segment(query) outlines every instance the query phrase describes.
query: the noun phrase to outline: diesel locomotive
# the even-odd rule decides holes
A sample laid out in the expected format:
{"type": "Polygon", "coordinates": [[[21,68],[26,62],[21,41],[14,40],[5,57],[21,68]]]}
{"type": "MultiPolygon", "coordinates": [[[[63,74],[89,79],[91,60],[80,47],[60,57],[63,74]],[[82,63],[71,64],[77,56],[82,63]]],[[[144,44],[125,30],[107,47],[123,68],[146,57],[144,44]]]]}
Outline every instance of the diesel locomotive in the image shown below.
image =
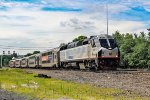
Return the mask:
{"type": "Polygon", "coordinates": [[[103,34],[96,36],[92,36],[82,41],[72,42],[62,46],[43,52],[42,53],[19,59],[14,60],[14,59],[10,61],[10,67],[34,67],[38,68],[43,67],[55,67],[68,68],[68,67],[84,69],[93,69],[97,70],[101,69],[103,70],[112,69],[116,69],[118,65],[119,67],[120,56],[120,52],[116,42],[112,36],[104,34],[103,34]]]}

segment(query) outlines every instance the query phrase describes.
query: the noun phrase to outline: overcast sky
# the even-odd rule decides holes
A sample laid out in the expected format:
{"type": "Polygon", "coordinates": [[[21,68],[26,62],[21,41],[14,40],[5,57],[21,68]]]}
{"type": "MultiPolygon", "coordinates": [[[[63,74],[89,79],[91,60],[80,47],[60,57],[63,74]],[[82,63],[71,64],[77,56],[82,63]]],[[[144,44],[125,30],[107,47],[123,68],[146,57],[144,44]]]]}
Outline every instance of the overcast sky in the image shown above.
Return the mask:
{"type": "Polygon", "coordinates": [[[87,35],[85,36],[96,35],[106,33],[106,4],[108,4],[109,10],[109,34],[111,34],[118,30],[122,33],[126,33],[129,32],[133,33],[137,32],[138,33],[145,30],[150,27],[150,0],[0,0],[0,55],[3,50],[12,52],[14,50],[20,54],[24,54],[28,52],[32,52],[32,50],[27,50],[31,47],[38,48],[37,50],[41,49],[52,48],[57,46],[61,43],[65,43],[70,41],[74,38],[80,35],[87,35]]]}

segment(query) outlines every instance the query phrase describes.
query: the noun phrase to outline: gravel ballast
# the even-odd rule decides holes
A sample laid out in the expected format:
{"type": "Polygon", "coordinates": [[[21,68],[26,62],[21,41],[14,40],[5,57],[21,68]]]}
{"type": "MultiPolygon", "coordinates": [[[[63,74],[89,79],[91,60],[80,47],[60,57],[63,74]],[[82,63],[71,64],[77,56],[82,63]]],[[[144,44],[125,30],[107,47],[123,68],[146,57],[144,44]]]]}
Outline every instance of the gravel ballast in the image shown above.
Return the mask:
{"type": "Polygon", "coordinates": [[[30,73],[43,74],[47,75],[53,78],[62,80],[75,82],[80,83],[86,83],[101,87],[112,88],[120,89],[135,93],[139,95],[140,96],[148,97],[149,99],[150,95],[150,73],[148,72],[130,71],[109,71],[91,72],[83,71],[65,70],[53,70],[35,69],[22,69],[30,73]]]}
{"type": "Polygon", "coordinates": [[[1,89],[0,90],[0,100],[28,100],[28,98],[24,96],[17,95],[16,93],[5,91],[1,89]]]}

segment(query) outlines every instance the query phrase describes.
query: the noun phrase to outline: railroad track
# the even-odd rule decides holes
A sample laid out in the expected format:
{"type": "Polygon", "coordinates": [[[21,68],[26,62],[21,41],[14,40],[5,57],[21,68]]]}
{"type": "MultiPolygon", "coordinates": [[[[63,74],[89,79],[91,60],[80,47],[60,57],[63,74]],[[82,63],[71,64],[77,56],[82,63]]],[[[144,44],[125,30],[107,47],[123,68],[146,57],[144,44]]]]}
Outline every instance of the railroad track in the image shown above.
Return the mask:
{"type": "MultiPolygon", "coordinates": [[[[138,74],[142,74],[140,73],[146,74],[150,74],[150,70],[146,69],[123,69],[119,68],[116,70],[101,70],[97,71],[91,70],[84,69],[86,70],[74,69],[68,68],[70,69],[66,68],[67,69],[62,68],[60,69],[56,68],[58,69],[52,68],[41,68],[38,70],[52,70],[65,71],[74,71],[85,72],[89,72],[102,73],[116,73],[129,74],[134,74],[132,73],[138,74]]],[[[36,71],[36,68],[22,68],[25,69],[33,69],[34,70],[35,69],[36,71]]]]}

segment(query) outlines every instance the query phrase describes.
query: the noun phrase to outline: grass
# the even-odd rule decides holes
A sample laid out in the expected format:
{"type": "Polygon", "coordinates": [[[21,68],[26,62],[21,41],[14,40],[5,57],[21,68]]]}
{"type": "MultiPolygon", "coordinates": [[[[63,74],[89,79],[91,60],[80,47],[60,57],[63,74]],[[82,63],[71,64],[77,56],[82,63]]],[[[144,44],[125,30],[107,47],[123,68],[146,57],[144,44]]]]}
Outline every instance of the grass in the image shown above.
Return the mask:
{"type": "MultiPolygon", "coordinates": [[[[133,99],[141,100],[141,98],[133,94],[128,93],[128,92],[116,89],[110,88],[102,88],[93,86],[86,84],[80,84],[67,81],[63,81],[51,78],[52,79],[47,79],[34,77],[34,74],[31,74],[24,72],[20,69],[9,69],[4,68],[6,69],[0,69],[0,88],[1,88],[8,91],[16,92],[16,93],[25,95],[29,97],[29,99],[34,98],[50,100],[53,99],[66,98],[70,99],[87,100],[109,100],[116,99],[120,100],[133,99]]],[[[143,97],[142,99],[144,99],[143,97]]]]}

